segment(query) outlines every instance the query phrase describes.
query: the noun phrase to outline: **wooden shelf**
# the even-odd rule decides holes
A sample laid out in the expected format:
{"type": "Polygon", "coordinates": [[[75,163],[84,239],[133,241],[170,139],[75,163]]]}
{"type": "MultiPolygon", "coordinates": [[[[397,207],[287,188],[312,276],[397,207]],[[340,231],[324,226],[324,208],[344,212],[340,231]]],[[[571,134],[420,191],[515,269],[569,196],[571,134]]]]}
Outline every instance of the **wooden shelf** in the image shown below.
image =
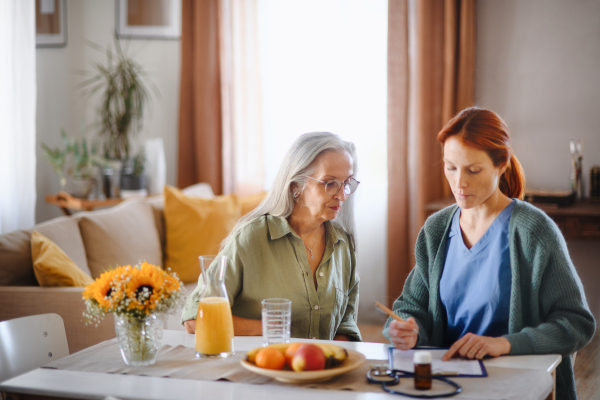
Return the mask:
{"type": "Polygon", "coordinates": [[[72,214],[71,210],[76,210],[91,211],[97,208],[110,207],[120,203],[125,199],[114,198],[103,200],[88,200],[74,197],[63,191],[60,192],[53,195],[46,195],[45,200],[47,203],[56,205],[60,207],[65,215],[70,215],[72,214]]]}

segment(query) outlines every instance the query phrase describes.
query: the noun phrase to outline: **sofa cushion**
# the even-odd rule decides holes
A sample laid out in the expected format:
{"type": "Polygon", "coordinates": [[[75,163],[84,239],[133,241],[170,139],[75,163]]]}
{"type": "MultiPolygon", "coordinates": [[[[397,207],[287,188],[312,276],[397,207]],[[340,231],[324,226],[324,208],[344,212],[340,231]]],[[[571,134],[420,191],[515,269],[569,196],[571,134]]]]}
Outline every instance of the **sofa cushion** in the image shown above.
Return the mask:
{"type": "Polygon", "coordinates": [[[222,240],[227,236],[241,215],[241,209],[236,195],[219,196],[213,199],[190,197],[185,196],[180,190],[172,187],[165,187],[165,201],[164,212],[166,232],[166,249],[165,266],[175,272],[183,282],[196,282],[200,273],[198,256],[205,254],[217,254],[222,240]]]}
{"type": "MultiPolygon", "coordinates": [[[[162,193],[159,195],[151,196],[146,199],[151,206],[154,214],[156,228],[159,235],[161,246],[163,253],[163,263],[166,252],[166,238],[164,216],[164,196],[162,193]]],[[[184,195],[191,197],[214,198],[215,196],[209,183],[198,183],[181,190],[184,195]]]]}
{"type": "Polygon", "coordinates": [[[0,235],[0,286],[38,286],[36,278],[34,274],[31,256],[30,235],[27,231],[16,231],[0,235]]]}
{"type": "Polygon", "coordinates": [[[146,261],[152,264],[162,265],[162,252],[159,238],[151,205],[147,201],[138,199],[132,198],[110,209],[76,214],[86,251],[88,264],[93,278],[98,278],[102,272],[120,265],[131,265],[136,264],[140,261],[146,261]]]}
{"type": "Polygon", "coordinates": [[[33,231],[31,238],[31,250],[34,273],[41,287],[54,286],[85,286],[93,282],[92,278],[81,270],[57,245],[48,238],[37,231],[33,231]]]}
{"type": "Polygon", "coordinates": [[[147,202],[151,205],[154,217],[154,221],[157,232],[159,236],[159,240],[161,245],[161,249],[163,253],[163,259],[161,265],[164,265],[165,250],[166,240],[165,232],[164,211],[164,198],[163,194],[152,196],[147,198],[147,202]]]}
{"type": "Polygon", "coordinates": [[[181,190],[183,194],[189,197],[194,197],[205,198],[210,199],[215,197],[214,193],[210,184],[208,183],[198,183],[187,187],[181,190]]]}
{"type": "Polygon", "coordinates": [[[59,217],[38,225],[28,230],[16,231],[0,235],[0,286],[39,286],[34,273],[31,252],[31,232],[35,229],[50,239],[72,259],[83,272],[89,273],[84,246],[76,220],[69,217],[59,217]]]}
{"type": "Polygon", "coordinates": [[[85,273],[91,276],[91,273],[87,261],[85,248],[79,228],[77,220],[71,217],[66,216],[53,219],[35,226],[35,227],[29,230],[30,235],[34,229],[52,241],[85,273]]]}
{"type": "Polygon", "coordinates": [[[266,192],[262,192],[260,193],[243,196],[240,197],[241,209],[241,214],[244,215],[250,212],[256,208],[262,201],[266,197],[266,192]]]}

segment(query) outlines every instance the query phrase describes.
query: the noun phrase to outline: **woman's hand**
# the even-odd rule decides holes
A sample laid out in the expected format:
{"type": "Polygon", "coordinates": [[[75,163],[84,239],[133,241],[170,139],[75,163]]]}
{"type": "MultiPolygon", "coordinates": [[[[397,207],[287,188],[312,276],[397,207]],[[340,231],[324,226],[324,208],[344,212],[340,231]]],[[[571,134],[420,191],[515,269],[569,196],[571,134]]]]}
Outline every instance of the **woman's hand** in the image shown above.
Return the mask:
{"type": "Polygon", "coordinates": [[[390,328],[388,333],[392,342],[398,350],[407,350],[415,347],[418,337],[418,326],[414,318],[410,317],[408,320],[401,322],[394,319],[390,324],[390,328]]]}
{"type": "Polygon", "coordinates": [[[467,333],[453,344],[443,357],[442,360],[446,361],[456,356],[460,356],[471,359],[483,359],[484,356],[488,355],[494,357],[510,353],[511,345],[509,341],[503,337],[495,337],[481,336],[471,333],[467,333]]]}
{"type": "Polygon", "coordinates": [[[184,325],[186,332],[190,334],[194,334],[196,329],[196,320],[194,319],[190,320],[185,321],[183,325],[184,325]]]}

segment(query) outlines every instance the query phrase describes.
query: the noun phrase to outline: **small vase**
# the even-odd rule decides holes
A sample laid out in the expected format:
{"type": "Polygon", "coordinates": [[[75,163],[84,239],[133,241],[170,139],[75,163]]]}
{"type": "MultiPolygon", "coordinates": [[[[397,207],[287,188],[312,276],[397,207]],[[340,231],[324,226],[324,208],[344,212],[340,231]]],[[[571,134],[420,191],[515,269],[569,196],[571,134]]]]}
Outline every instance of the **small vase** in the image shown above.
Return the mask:
{"type": "Polygon", "coordinates": [[[122,162],[119,160],[109,160],[106,165],[102,170],[102,175],[103,187],[104,193],[106,198],[120,198],[120,178],[122,166],[122,162]]]}
{"type": "Polygon", "coordinates": [[[115,329],[124,362],[130,366],[144,366],[153,365],[156,361],[159,349],[161,345],[163,333],[163,319],[153,314],[143,319],[129,318],[125,316],[115,316],[115,329]]]}
{"type": "Polygon", "coordinates": [[[88,199],[89,195],[92,190],[94,182],[91,178],[86,178],[82,179],[76,178],[72,178],[69,183],[70,187],[68,191],[73,197],[84,199],[88,199]]]}

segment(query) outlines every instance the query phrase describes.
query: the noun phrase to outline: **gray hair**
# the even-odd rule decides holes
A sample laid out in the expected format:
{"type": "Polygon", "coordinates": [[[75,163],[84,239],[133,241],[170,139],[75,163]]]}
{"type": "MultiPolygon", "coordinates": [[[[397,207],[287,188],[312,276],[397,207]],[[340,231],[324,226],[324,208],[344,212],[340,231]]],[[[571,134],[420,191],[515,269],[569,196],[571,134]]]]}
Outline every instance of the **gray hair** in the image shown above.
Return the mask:
{"type": "MultiPolygon", "coordinates": [[[[323,153],[329,151],[347,152],[351,156],[354,176],[357,172],[357,156],[355,147],[352,142],[342,140],[338,135],[327,132],[314,132],[304,134],[298,137],[287,152],[273,184],[263,200],[255,209],[242,217],[236,224],[229,235],[221,243],[222,249],[245,223],[259,216],[270,214],[274,216],[287,218],[292,212],[295,206],[294,195],[298,196],[304,189],[307,181],[306,177],[312,175],[315,169],[314,161],[323,153]]],[[[349,195],[334,222],[347,232],[356,247],[354,212],[354,196],[349,195]]]]}

